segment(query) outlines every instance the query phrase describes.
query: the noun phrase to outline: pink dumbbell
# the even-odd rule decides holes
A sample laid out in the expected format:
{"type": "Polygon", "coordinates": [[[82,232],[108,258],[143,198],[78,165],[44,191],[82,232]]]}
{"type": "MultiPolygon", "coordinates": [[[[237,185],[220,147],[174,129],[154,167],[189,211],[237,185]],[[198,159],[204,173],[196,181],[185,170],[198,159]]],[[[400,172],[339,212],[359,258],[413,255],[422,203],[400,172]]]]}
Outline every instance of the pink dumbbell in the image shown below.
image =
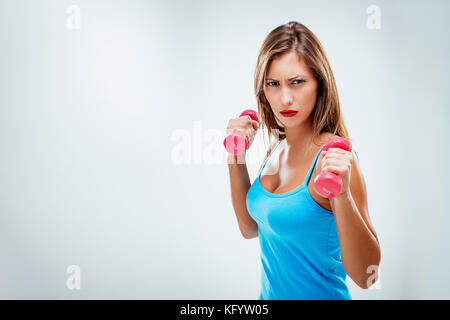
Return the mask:
{"type": "MultiPolygon", "coordinates": [[[[315,178],[314,183],[314,187],[316,192],[323,197],[328,198],[333,198],[340,194],[342,190],[342,178],[334,173],[330,172],[323,171],[315,178]]],[[[340,137],[335,138],[331,139],[324,145],[323,150],[327,151],[330,148],[339,148],[347,151],[351,151],[352,147],[349,141],[345,139],[340,137]]]]}
{"type": "MultiPolygon", "coordinates": [[[[226,149],[230,154],[237,155],[241,155],[246,151],[248,146],[248,142],[246,136],[240,131],[235,130],[225,138],[223,143],[226,149]]],[[[243,116],[248,115],[254,120],[258,121],[257,112],[251,109],[247,109],[242,112],[239,117],[243,116]]]]}

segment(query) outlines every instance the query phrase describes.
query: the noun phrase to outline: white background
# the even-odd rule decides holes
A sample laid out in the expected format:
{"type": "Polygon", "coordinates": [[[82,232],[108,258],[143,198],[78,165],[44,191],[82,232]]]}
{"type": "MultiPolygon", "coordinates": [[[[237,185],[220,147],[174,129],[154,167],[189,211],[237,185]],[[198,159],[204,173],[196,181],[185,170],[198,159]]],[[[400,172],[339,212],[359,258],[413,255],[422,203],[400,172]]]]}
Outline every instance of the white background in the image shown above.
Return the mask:
{"type": "MultiPolygon", "coordinates": [[[[368,190],[369,211],[381,244],[382,257],[379,283],[369,290],[362,290],[347,278],[354,299],[450,299],[449,187],[449,132],[443,130],[449,122],[449,1],[163,1],[1,1],[0,11],[0,299],[258,299],[260,286],[259,239],[245,240],[240,234],[230,198],[228,170],[223,140],[228,119],[237,116],[243,109],[256,107],[253,89],[253,74],[258,50],[269,31],[293,19],[306,25],[316,34],[328,54],[337,82],[344,117],[359,157],[368,190]],[[191,157],[179,165],[173,154],[180,142],[173,138],[180,133],[191,139],[191,157]],[[68,290],[66,268],[72,264],[81,267],[81,290],[68,290]],[[367,28],[368,6],[377,5],[381,10],[381,30],[367,28]],[[70,29],[67,25],[69,5],[80,7],[81,29],[70,29]],[[216,154],[216,163],[209,159],[216,154]]],[[[266,151],[261,131],[249,153],[249,172],[252,183],[266,151]]]]}

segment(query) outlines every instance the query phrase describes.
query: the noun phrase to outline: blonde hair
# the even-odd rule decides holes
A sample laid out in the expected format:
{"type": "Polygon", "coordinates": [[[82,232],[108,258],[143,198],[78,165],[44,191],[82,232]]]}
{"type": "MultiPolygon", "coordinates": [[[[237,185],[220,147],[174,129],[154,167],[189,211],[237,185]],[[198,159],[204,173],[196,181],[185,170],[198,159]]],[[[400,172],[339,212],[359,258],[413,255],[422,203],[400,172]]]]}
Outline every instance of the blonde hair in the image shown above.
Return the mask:
{"type": "MultiPolygon", "coordinates": [[[[341,137],[351,140],[341,112],[337,89],[333,73],[329,62],[322,46],[316,36],[304,25],[294,21],[291,21],[286,24],[280,26],[271,31],[265,39],[259,51],[254,74],[254,87],[258,108],[258,114],[260,118],[260,124],[267,126],[269,141],[274,130],[279,130],[279,141],[285,139],[284,128],[278,123],[265,95],[264,90],[267,72],[271,62],[274,58],[282,55],[292,50],[294,50],[310,69],[318,83],[317,96],[316,103],[312,112],[313,134],[313,142],[317,138],[324,132],[329,132],[341,137]]],[[[266,157],[271,151],[269,147],[266,157]]]]}

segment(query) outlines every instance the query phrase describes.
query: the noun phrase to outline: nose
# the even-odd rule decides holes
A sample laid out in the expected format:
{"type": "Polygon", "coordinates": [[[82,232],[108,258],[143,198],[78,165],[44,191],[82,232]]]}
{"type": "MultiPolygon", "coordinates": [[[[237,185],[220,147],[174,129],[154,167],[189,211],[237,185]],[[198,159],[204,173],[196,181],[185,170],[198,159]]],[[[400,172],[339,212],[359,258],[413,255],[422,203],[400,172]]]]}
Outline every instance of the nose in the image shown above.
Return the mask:
{"type": "Polygon", "coordinates": [[[292,96],[288,87],[287,89],[286,87],[282,89],[282,94],[281,101],[282,105],[287,106],[291,105],[293,101],[292,96]]]}

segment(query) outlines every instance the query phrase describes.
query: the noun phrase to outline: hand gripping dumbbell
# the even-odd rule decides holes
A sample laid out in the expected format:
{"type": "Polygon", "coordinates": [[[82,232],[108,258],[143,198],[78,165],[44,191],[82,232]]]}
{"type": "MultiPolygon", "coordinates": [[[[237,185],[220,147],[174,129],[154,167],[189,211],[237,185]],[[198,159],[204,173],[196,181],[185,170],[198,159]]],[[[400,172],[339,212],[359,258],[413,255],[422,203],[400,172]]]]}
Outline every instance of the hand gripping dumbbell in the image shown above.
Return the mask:
{"type": "MultiPolygon", "coordinates": [[[[237,155],[241,155],[247,150],[248,146],[248,142],[246,137],[241,131],[235,130],[225,138],[223,143],[226,149],[230,154],[237,155]]],[[[242,112],[239,117],[249,115],[253,121],[254,120],[258,121],[257,112],[251,109],[247,109],[242,112]]]]}
{"type": "MultiPolygon", "coordinates": [[[[314,187],[316,192],[323,197],[328,198],[333,198],[340,194],[342,190],[342,178],[338,175],[334,173],[330,172],[322,171],[314,180],[314,187]]],[[[352,147],[349,141],[345,139],[340,137],[335,138],[331,139],[324,145],[323,150],[328,151],[329,148],[339,148],[347,151],[351,151],[352,147]]]]}

